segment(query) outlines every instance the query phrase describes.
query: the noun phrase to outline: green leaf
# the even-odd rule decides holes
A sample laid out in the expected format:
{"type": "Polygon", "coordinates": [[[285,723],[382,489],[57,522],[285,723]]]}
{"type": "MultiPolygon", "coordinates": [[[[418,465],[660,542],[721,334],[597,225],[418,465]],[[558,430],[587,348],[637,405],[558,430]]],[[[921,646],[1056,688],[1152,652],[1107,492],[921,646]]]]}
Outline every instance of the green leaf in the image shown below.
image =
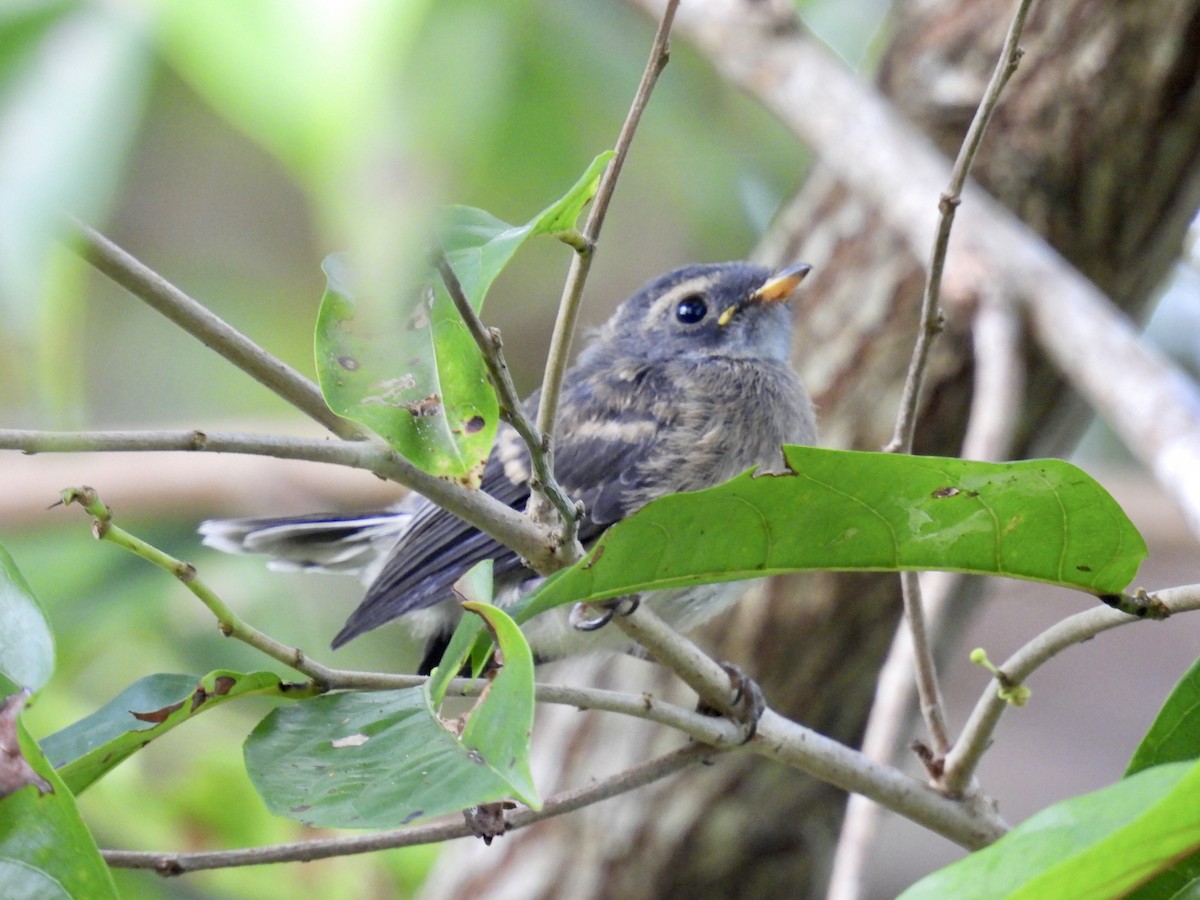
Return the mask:
{"type": "Polygon", "coordinates": [[[19,686],[35,692],[44,685],[54,670],[55,660],[53,637],[48,623],[35,595],[6,549],[0,545],[0,674],[19,686]]]}
{"type": "Polygon", "coordinates": [[[201,677],[177,674],[157,674],[141,678],[94,713],[43,740],[45,753],[73,793],[77,794],[150,742],[199,714],[236,697],[253,694],[284,695],[289,685],[270,672],[241,673],[218,670],[201,677]]]}
{"type": "MultiPolygon", "coordinates": [[[[272,812],[318,827],[387,828],[513,796],[535,809],[542,805],[532,778],[528,755],[534,712],[533,661],[531,652],[516,623],[501,610],[484,602],[466,601],[463,608],[475,614],[463,618],[485,623],[498,643],[505,664],[490,678],[458,738],[438,719],[432,694],[442,697],[449,677],[432,679],[425,687],[389,692],[336,694],[275,710],[263,720],[246,741],[244,757],[252,780],[272,812]]],[[[451,662],[449,652],[442,663],[454,675],[463,661],[451,662]]]]}
{"type": "Polygon", "coordinates": [[[484,619],[498,646],[503,663],[491,681],[468,720],[461,739],[463,746],[476,753],[485,763],[511,786],[513,794],[532,808],[540,808],[541,804],[529,766],[529,751],[534,718],[534,663],[529,645],[515,622],[501,609],[484,603],[466,602],[463,607],[484,619]]]}
{"type": "Polygon", "coordinates": [[[271,812],[317,827],[389,828],[504,798],[512,792],[510,785],[460,743],[436,717],[424,688],[395,691],[343,693],[328,695],[274,710],[253,731],[244,745],[247,772],[271,812]]]}
{"type": "MultiPolygon", "coordinates": [[[[395,306],[396,298],[364,295],[340,256],[333,256],[323,264],[329,282],[318,315],[315,344],[318,377],[326,401],[336,413],[371,428],[415,464],[429,472],[477,486],[499,422],[498,404],[479,350],[439,278],[429,274],[428,288],[401,299],[402,309],[395,306]]],[[[441,227],[441,243],[472,307],[478,312],[492,283],[529,236],[560,233],[570,226],[594,193],[600,175],[612,152],[599,155],[569,192],[522,227],[512,226],[479,209],[456,207],[446,209],[441,227]]]]}
{"type": "MultiPolygon", "coordinates": [[[[16,716],[3,730],[6,742],[15,736],[24,759],[42,781],[43,787],[30,783],[0,798],[0,883],[5,898],[51,898],[62,897],[116,900],[117,894],[108,868],[101,858],[94,839],[80,817],[74,798],[16,716]],[[46,784],[52,789],[42,793],[46,784]]],[[[12,686],[0,683],[0,688],[6,693],[12,686]]]]}
{"type": "Polygon", "coordinates": [[[1104,789],[1059,803],[1033,816],[996,843],[920,881],[902,894],[903,900],[995,898],[1106,898],[1119,896],[1170,865],[1172,861],[1200,845],[1200,818],[1197,814],[1197,799],[1200,795],[1200,763],[1174,763],[1145,770],[1104,789]]]}
{"type": "MultiPolygon", "coordinates": [[[[428,687],[432,705],[440,707],[450,680],[460,672],[483,630],[485,621],[482,616],[463,616],[460,619],[437,667],[432,671],[428,687]]],[[[464,600],[491,604],[494,589],[493,560],[488,559],[477,563],[455,583],[454,591],[464,600]]],[[[482,662],[472,669],[477,675],[482,668],[482,662]]],[[[490,656],[490,645],[487,649],[490,656]]]]}
{"type": "Polygon", "coordinates": [[[1200,659],[1198,659],[1175,686],[1130,760],[1125,775],[1130,776],[1144,769],[1170,762],[1187,761],[1200,757],[1200,659]]]}
{"type": "MultiPolygon", "coordinates": [[[[1126,777],[1151,767],[1174,762],[1194,760],[1200,757],[1200,660],[1198,660],[1181,679],[1167,699],[1155,720],[1133,755],[1125,773],[1126,777]]],[[[1200,883],[1200,854],[1193,854],[1128,895],[1135,900],[1165,900],[1176,896],[1191,885],[1193,892],[1200,883]]]]}
{"type": "Polygon", "coordinates": [[[1045,582],[1099,594],[1118,593],[1128,586],[1146,552],[1144,541],[1112,497],[1081,469],[1057,459],[994,464],[955,459],[789,447],[784,447],[790,473],[771,476],[743,475],[712,489],[660,498],[606,532],[583,560],[554,576],[512,610],[517,622],[567,602],[610,598],[640,591],[757,577],[801,570],[940,570],[999,575],[1045,582]]]}

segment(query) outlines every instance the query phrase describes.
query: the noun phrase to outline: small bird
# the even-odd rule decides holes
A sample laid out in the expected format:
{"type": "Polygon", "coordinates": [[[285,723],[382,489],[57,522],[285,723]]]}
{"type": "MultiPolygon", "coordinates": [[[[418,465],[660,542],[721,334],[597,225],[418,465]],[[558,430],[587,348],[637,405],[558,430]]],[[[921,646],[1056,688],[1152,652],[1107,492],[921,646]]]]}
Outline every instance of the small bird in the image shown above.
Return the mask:
{"type": "MultiPolygon", "coordinates": [[[[556,427],[555,474],[565,491],[584,506],[578,535],[586,548],[607,528],[660,496],[715,486],[756,465],[768,472],[783,470],[782,443],[814,444],[817,431],[811,402],[789,360],[792,323],[787,301],[811,268],[802,264],[776,272],[747,262],[684,266],[650,281],[615,311],[565,374],[556,427]]],[[[200,528],[206,544],[227,552],[268,554],[274,567],[359,573],[369,586],[365,597],[333,640],[333,648],[403,615],[416,636],[428,639],[420,672],[435,667],[461,613],[450,587],[479,560],[493,559],[497,604],[513,603],[541,579],[511,550],[417,494],[410,494],[391,510],[355,515],[323,514],[285,518],[206,521],[200,528]]],[[[628,649],[628,640],[616,629],[596,630],[558,608],[535,618],[523,626],[539,661],[599,649],[628,649]]],[[[519,510],[530,497],[529,452],[513,428],[502,422],[482,478],[482,489],[519,510]]],[[[692,629],[727,608],[745,587],[727,583],[655,592],[645,598],[656,612],[682,631],[692,629]]],[[[539,403],[537,392],[525,402],[532,414],[539,403]]]]}

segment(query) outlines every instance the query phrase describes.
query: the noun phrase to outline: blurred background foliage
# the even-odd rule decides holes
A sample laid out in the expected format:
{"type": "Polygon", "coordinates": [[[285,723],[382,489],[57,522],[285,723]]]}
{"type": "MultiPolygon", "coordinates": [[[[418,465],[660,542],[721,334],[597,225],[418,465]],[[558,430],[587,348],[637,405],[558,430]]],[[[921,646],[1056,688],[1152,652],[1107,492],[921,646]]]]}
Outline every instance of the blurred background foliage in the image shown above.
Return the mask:
{"type": "MultiPolygon", "coordinates": [[[[375,0],[166,0],[112,4],[71,0],[13,0],[0,7],[0,409],[5,428],[191,427],[315,433],[313,427],[278,399],[95,272],[57,241],[64,211],[86,221],[296,368],[312,375],[312,327],[324,283],[319,261],[335,249],[354,253],[379,284],[403,285],[428,210],[441,203],[474,204],[510,221],[524,221],[561,193],[596,153],[613,145],[645,63],[655,23],[620,3],[375,0]]],[[[281,639],[319,653],[359,596],[354,582],[266,572],[258,560],[220,557],[199,548],[193,527],[205,516],[280,512],[280,507],[222,490],[222,459],[120,457],[120,461],[5,457],[5,484],[21,482],[35,500],[6,504],[0,534],[47,609],[58,638],[58,672],[26,714],[34,735],[45,735],[88,713],[143,674],[271,667],[249,650],[220,638],[206,612],[167,576],[91,537],[78,511],[42,511],[68,483],[92,483],[108,498],[130,496],[116,511],[123,526],[200,565],[202,574],[247,618],[281,639]],[[173,484],[164,503],[147,497],[165,468],[173,484]]],[[[617,191],[588,290],[584,324],[596,324],[644,280],[676,264],[743,257],[804,173],[806,154],[770,116],[729,88],[682,42],[676,42],[617,191]]],[[[240,741],[269,706],[258,698],[216,710],[140,753],[82,796],[82,809],[103,847],[213,849],[301,839],[305,829],[266,814],[242,771],[240,741]]],[[[437,851],[421,848],[306,865],[217,872],[168,881],[146,873],[116,873],[124,895],[143,897],[391,897],[409,894],[437,851]]],[[[503,330],[509,362],[523,392],[536,386],[570,251],[543,238],[521,255],[489,297],[485,318],[503,330]]],[[[863,61],[886,4],[879,0],[848,5],[816,0],[802,5],[816,27],[852,62],[863,61]]],[[[327,661],[348,666],[405,670],[416,652],[386,628],[327,661]]],[[[374,479],[356,472],[352,494],[391,497],[374,479]]],[[[325,470],[307,467],[299,479],[325,480],[325,470]]]]}
{"type": "MultiPolygon", "coordinates": [[[[335,249],[354,252],[378,283],[402,290],[429,208],[462,202],[521,223],[558,196],[617,134],[645,62],[655,23],[619,2],[458,0],[131,0],[121,4],[70,0],[6,0],[0,13],[0,422],[8,428],[195,428],[318,433],[288,406],[89,268],[57,241],[64,210],[81,217],[305,374],[313,375],[312,328],[324,284],[319,261],[335,249]]],[[[21,457],[0,457],[0,536],[47,608],[58,638],[59,670],[26,715],[34,735],[45,735],[83,716],[146,673],[270,668],[261,657],[219,637],[207,612],[163,573],[92,538],[78,510],[45,510],[64,486],[89,482],[114,503],[120,525],[199,565],[202,574],[248,621],[334,665],[407,670],[416,658],[395,628],[374,632],[335,656],[322,650],[360,595],[352,580],[267,573],[259,560],[218,556],[199,548],[194,525],[207,516],[293,512],[335,504],[383,503],[396,494],[369,476],[287,463],[266,471],[227,457],[21,457]]],[[[767,113],[728,87],[681,41],[676,41],[617,190],[585,299],[584,325],[595,325],[644,280],[680,263],[744,257],[806,169],[806,153],[767,113]]],[[[269,706],[256,698],[223,707],[166,736],[83,795],[81,807],[104,847],[216,849],[301,839],[305,829],[266,814],[242,771],[240,741],[269,706]]],[[[140,897],[391,897],[409,895],[437,851],[421,848],[304,865],[215,872],[166,881],[145,873],[117,873],[124,895],[140,897]]],[[[535,387],[570,251],[540,238],[500,277],[484,316],[503,330],[509,363],[523,392],[535,387]]],[[[805,21],[850,64],[869,73],[886,0],[803,0],[805,21]]],[[[1160,311],[1173,335],[1195,305],[1160,311]]]]}

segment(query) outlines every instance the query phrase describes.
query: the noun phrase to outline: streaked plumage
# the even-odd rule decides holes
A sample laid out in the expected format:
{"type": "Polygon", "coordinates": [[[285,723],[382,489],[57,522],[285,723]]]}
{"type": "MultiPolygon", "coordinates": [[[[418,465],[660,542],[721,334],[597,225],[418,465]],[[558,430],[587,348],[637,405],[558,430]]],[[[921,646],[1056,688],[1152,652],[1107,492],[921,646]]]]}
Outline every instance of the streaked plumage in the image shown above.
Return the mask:
{"type": "MultiPolygon", "coordinates": [[[[569,494],[586,505],[579,538],[587,545],[613,524],[659,496],[716,485],[755,465],[778,470],[781,443],[813,443],[816,435],[811,403],[789,362],[791,315],[784,302],[808,270],[801,266],[778,274],[747,262],[684,267],[650,282],[617,309],[566,374],[557,425],[556,476],[569,494]]],[[[227,551],[267,553],[285,564],[329,571],[360,571],[369,583],[366,596],[333,641],[334,647],[402,615],[432,644],[449,633],[460,614],[450,587],[476,561],[493,558],[499,598],[506,590],[511,601],[536,577],[511,551],[418,495],[410,495],[394,510],[355,516],[322,516],[206,522],[202,527],[206,543],[227,551]]],[[[521,510],[528,499],[529,455],[513,429],[503,423],[483,476],[482,490],[521,510]]],[[[613,627],[586,634],[572,629],[559,609],[526,625],[535,652],[544,659],[623,643],[622,635],[613,627]]],[[[647,601],[680,628],[693,627],[721,610],[741,592],[737,585],[715,585],[651,595],[647,601]]],[[[526,402],[535,410],[537,395],[526,402]]]]}

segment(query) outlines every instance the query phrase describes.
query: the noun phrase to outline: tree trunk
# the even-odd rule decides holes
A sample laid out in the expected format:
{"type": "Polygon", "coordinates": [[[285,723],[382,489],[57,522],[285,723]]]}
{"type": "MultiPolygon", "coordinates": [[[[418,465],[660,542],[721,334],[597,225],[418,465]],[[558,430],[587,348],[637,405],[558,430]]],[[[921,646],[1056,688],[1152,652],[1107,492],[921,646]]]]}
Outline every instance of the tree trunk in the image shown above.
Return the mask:
{"type": "MultiPolygon", "coordinates": [[[[1035,4],[1022,43],[1027,53],[1003,98],[973,172],[978,181],[1051,241],[1060,253],[1126,310],[1141,311],[1170,268],[1200,197],[1200,0],[1061,0],[1035,4]]],[[[594,897],[821,896],[845,798],[839,791],[752,755],[741,753],[573,815],[506,836],[489,847],[461,843],[447,849],[429,896],[594,897]]],[[[775,262],[805,260],[816,268],[799,301],[796,357],[820,412],[824,445],[876,450],[888,440],[912,343],[926,266],[868,202],[856,196],[818,163],[761,252],[775,262]]],[[[859,741],[878,671],[899,615],[895,576],[826,575],[776,579],[699,638],[719,658],[737,662],[759,681],[773,708],[844,742],[859,741]]],[[[880,77],[881,90],[947,154],[954,155],[993,67],[1015,3],[995,0],[916,0],[897,4],[880,77]]],[[[679,737],[613,717],[542,709],[535,744],[543,792],[579,785],[680,743],[679,737]]],[[[957,454],[971,397],[971,325],[964,305],[955,305],[935,350],[918,430],[918,452],[957,454]]],[[[1062,382],[1033,350],[1018,437],[1019,453],[1038,439],[1038,452],[1064,452],[1073,429],[1057,427],[1064,414],[1062,382]]],[[[678,693],[670,678],[645,663],[605,660],[593,663],[593,683],[635,691],[678,693]]],[[[563,664],[546,676],[579,675],[587,665],[563,664]]]]}

